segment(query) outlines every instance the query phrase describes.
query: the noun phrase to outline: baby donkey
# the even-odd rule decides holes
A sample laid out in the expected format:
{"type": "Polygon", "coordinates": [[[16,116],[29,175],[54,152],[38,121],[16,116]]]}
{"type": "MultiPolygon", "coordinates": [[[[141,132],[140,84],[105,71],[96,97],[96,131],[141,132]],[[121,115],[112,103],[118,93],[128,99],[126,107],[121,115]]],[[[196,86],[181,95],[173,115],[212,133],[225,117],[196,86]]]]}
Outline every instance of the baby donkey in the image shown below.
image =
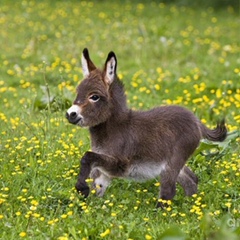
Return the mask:
{"type": "MultiPolygon", "coordinates": [[[[77,96],[72,105],[67,111],[66,116],[70,123],[83,127],[88,127],[90,132],[92,151],[87,151],[81,159],[81,164],[80,171],[76,185],[76,190],[86,197],[89,195],[89,188],[86,179],[90,177],[93,178],[96,191],[99,196],[102,196],[113,178],[127,178],[142,181],[160,176],[161,182],[159,199],[170,200],[175,196],[177,182],[182,186],[186,195],[191,196],[197,192],[198,177],[184,164],[198,146],[201,139],[204,138],[214,141],[223,141],[227,135],[227,131],[224,122],[219,123],[215,129],[211,130],[204,126],[196,116],[191,112],[183,107],[171,105],[159,107],[146,111],[135,111],[128,108],[126,102],[126,98],[123,85],[117,76],[116,72],[117,68],[117,59],[113,51],[109,53],[104,66],[103,70],[96,68],[89,56],[89,51],[85,48],[82,55],[82,66],[84,79],[77,88],[77,96]]],[[[158,207],[162,207],[162,203],[158,201],[158,207]]]]}

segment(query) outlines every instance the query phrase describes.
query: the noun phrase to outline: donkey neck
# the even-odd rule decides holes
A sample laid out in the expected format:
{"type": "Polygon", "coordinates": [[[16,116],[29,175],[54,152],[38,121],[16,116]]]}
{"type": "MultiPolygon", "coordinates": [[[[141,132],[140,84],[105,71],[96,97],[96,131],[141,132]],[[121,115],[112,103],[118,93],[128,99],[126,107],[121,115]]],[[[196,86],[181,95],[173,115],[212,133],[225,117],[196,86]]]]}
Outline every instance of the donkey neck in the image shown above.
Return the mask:
{"type": "Polygon", "coordinates": [[[96,126],[92,127],[89,128],[91,140],[91,144],[92,150],[101,153],[106,153],[106,149],[112,144],[114,145],[112,139],[116,138],[117,140],[119,136],[120,136],[122,132],[126,131],[126,127],[130,125],[128,123],[131,116],[131,110],[127,110],[120,115],[118,116],[113,115],[107,119],[108,120],[96,126]]]}
{"type": "Polygon", "coordinates": [[[126,97],[123,84],[122,83],[119,79],[115,79],[115,80],[111,85],[109,90],[110,96],[111,111],[110,118],[112,118],[121,119],[129,110],[127,106],[126,99],[126,97]]]}

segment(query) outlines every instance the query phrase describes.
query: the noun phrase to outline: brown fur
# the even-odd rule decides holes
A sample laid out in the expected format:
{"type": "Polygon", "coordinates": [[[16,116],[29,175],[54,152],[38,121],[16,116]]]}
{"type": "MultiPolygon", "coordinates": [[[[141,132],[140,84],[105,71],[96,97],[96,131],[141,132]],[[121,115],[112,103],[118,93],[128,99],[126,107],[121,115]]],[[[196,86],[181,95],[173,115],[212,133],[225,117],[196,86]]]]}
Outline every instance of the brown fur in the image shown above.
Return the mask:
{"type": "MultiPolygon", "coordinates": [[[[117,61],[115,54],[110,51],[103,70],[97,69],[90,59],[87,49],[83,50],[83,63],[88,63],[85,67],[85,78],[79,85],[77,89],[77,96],[72,106],[67,113],[68,122],[89,128],[91,138],[92,152],[86,152],[82,158],[80,172],[76,186],[76,189],[87,197],[89,193],[89,188],[85,180],[90,176],[94,178],[94,184],[99,195],[102,196],[112,178],[118,177],[123,178],[131,178],[137,180],[144,180],[155,177],[159,175],[161,179],[160,199],[170,200],[175,196],[177,182],[183,187],[186,195],[191,195],[197,192],[197,177],[185,164],[187,160],[193,153],[198,146],[201,139],[206,138],[213,141],[222,141],[226,138],[227,131],[223,121],[214,130],[210,130],[199,121],[191,111],[179,106],[164,106],[155,108],[148,111],[133,111],[127,107],[123,85],[119,80],[116,73],[117,61]]],[[[159,202],[157,206],[162,206],[159,202]]]]}

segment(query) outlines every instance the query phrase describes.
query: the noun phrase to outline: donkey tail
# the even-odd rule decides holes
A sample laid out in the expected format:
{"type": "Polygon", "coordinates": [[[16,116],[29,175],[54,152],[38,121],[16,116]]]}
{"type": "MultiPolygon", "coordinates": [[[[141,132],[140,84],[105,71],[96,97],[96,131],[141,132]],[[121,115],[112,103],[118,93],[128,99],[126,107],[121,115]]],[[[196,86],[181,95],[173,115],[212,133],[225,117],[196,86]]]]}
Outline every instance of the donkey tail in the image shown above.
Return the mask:
{"type": "Polygon", "coordinates": [[[201,127],[202,137],[207,139],[211,141],[224,141],[227,135],[227,130],[224,119],[222,121],[217,124],[216,128],[212,130],[206,127],[205,125],[201,124],[201,127]]]}

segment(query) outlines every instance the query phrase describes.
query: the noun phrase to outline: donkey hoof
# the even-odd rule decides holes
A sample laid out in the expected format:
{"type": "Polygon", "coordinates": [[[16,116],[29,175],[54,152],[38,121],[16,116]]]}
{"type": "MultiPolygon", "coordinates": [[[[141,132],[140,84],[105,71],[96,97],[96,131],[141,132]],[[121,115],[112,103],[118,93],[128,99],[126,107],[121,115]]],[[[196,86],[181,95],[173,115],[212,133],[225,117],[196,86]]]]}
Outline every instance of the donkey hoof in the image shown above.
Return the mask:
{"type": "Polygon", "coordinates": [[[162,208],[160,209],[165,209],[169,207],[169,205],[166,200],[160,200],[159,202],[158,200],[156,207],[157,209],[162,208]]]}
{"type": "Polygon", "coordinates": [[[84,198],[87,198],[89,194],[90,190],[88,186],[80,186],[76,185],[76,188],[77,192],[84,196],[84,198]]]}
{"type": "Polygon", "coordinates": [[[156,206],[156,209],[164,209],[166,207],[165,204],[164,204],[160,202],[158,202],[156,206]]]}

